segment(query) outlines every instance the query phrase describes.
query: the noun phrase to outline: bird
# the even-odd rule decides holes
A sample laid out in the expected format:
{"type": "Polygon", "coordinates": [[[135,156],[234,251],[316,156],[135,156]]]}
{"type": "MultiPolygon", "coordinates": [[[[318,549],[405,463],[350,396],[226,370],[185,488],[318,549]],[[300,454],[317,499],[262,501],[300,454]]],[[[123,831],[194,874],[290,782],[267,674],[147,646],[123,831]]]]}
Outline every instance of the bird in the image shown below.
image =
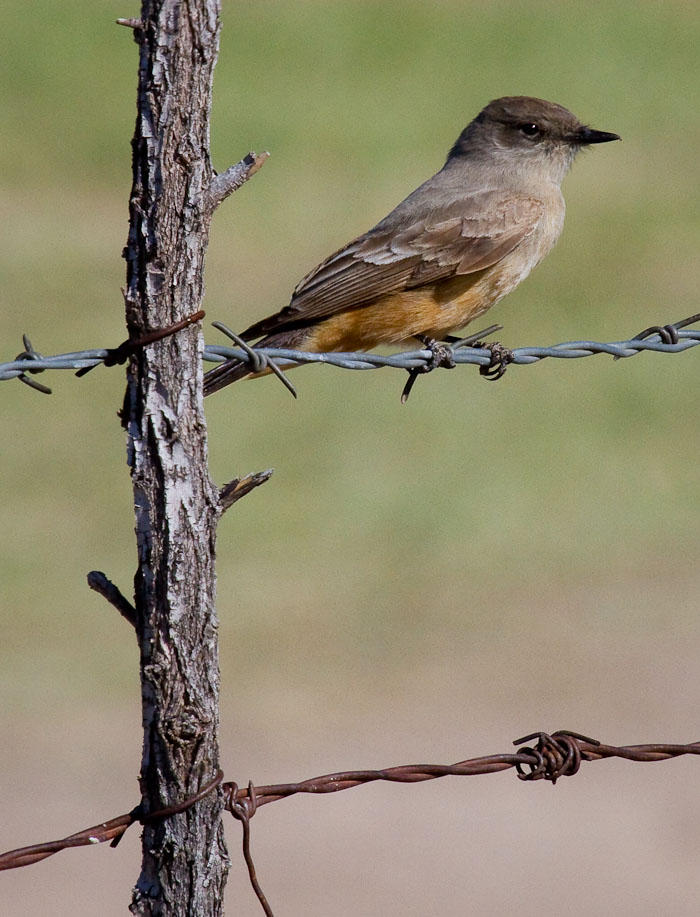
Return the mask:
{"type": "MultiPolygon", "coordinates": [[[[284,348],[313,352],[368,351],[380,345],[400,345],[415,337],[429,347],[469,324],[514,289],[551,250],[562,232],[566,208],[560,186],[580,149],[621,139],[618,134],[591,128],[560,104],[525,96],[509,96],[490,101],[458,136],[442,168],[403,200],[386,217],[321,262],[298,283],[287,306],[247,328],[239,337],[257,347],[284,348]]],[[[225,361],[204,375],[204,394],[209,395],[239,379],[255,374],[247,364],[236,359],[225,361]]]]}

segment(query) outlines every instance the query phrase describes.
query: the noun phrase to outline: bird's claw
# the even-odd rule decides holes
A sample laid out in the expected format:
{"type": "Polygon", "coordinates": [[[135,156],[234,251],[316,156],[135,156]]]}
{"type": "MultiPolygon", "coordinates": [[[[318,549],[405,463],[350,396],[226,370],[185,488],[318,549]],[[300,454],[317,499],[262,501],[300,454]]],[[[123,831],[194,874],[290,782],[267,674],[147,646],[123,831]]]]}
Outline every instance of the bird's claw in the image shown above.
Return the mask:
{"type": "Polygon", "coordinates": [[[449,343],[418,335],[418,339],[430,353],[430,357],[427,362],[408,371],[409,377],[403,390],[400,403],[405,404],[409,396],[413,386],[418,376],[430,372],[439,367],[454,369],[456,365],[452,348],[449,343]]]}
{"type": "Polygon", "coordinates": [[[489,364],[480,366],[479,373],[489,381],[495,381],[501,378],[505,373],[508,365],[514,361],[514,356],[512,351],[508,349],[498,342],[487,342],[477,341],[470,346],[490,351],[491,356],[489,364]]]}
{"type": "Polygon", "coordinates": [[[427,350],[429,350],[431,355],[429,361],[423,366],[418,369],[418,373],[426,373],[440,367],[453,369],[456,366],[453,351],[449,343],[438,341],[427,337],[423,342],[427,350]]]}

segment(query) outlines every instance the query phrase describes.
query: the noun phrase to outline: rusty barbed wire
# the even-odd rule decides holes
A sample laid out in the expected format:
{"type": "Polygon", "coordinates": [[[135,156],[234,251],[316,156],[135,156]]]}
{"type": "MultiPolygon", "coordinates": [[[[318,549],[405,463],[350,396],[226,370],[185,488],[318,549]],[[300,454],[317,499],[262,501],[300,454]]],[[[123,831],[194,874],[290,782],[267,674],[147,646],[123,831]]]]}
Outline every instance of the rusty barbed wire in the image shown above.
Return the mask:
{"type": "MultiPolygon", "coordinates": [[[[642,352],[681,353],[700,344],[700,329],[682,330],[700,321],[699,313],[682,320],[661,326],[651,326],[628,340],[606,343],[582,340],[541,347],[521,347],[495,356],[491,349],[493,345],[473,346],[485,332],[452,342],[448,347],[449,357],[456,364],[476,364],[484,376],[498,378],[499,372],[491,373],[500,360],[515,365],[528,365],[547,358],[576,359],[604,353],[618,359],[634,356],[642,352]]],[[[206,362],[219,362],[232,359],[250,363],[252,372],[268,368],[273,372],[301,364],[318,363],[354,370],[365,370],[392,367],[418,374],[436,367],[435,352],[425,348],[390,355],[363,352],[343,353],[310,353],[286,349],[249,347],[242,342],[241,346],[205,345],[203,358],[206,362]]],[[[0,363],[0,381],[17,378],[47,394],[51,391],[26,375],[54,369],[74,370],[82,374],[103,363],[109,365],[115,362],[115,354],[122,360],[137,348],[153,342],[154,338],[148,335],[136,341],[127,341],[118,348],[86,350],[44,357],[34,349],[25,334],[24,349],[13,361],[0,363]]],[[[171,333],[201,318],[200,312],[175,326],[165,330],[159,334],[171,333]]],[[[235,339],[235,335],[219,322],[216,327],[235,339]]],[[[294,388],[284,376],[285,385],[294,393],[294,388]]]]}
{"type": "MultiPolygon", "coordinates": [[[[321,794],[339,791],[376,781],[415,783],[447,776],[467,776],[484,775],[514,768],[521,779],[530,781],[544,779],[554,783],[561,777],[575,775],[582,761],[592,761],[615,757],[638,762],[652,762],[666,760],[683,755],[700,755],[700,741],[683,745],[653,744],[617,747],[603,744],[594,739],[566,730],[560,730],[550,735],[546,733],[534,733],[517,740],[512,744],[517,745],[537,739],[537,746],[520,748],[516,753],[497,754],[470,759],[451,765],[407,765],[378,770],[352,771],[330,774],[295,783],[255,787],[257,809],[269,803],[301,793],[321,794]]],[[[239,797],[247,795],[248,790],[238,789],[239,797]]]]}
{"type": "Polygon", "coordinates": [[[151,813],[145,813],[140,805],[129,812],[94,826],[87,828],[61,839],[15,849],[0,855],[0,871],[10,869],[18,868],[36,863],[63,850],[75,847],[95,845],[110,841],[112,846],[116,847],[126,830],[136,822],[143,824],[150,823],[185,811],[212,792],[223,780],[223,771],[219,770],[213,779],[195,794],[184,801],[151,813]]]}
{"type": "Polygon", "coordinates": [[[0,871],[30,865],[68,848],[99,844],[108,841],[115,847],[131,824],[151,822],[183,812],[220,786],[224,794],[225,808],[243,825],[243,852],[252,886],[267,916],[274,916],[258,882],[250,849],[250,820],[260,807],[299,794],[326,794],[340,791],[377,781],[416,783],[448,776],[473,776],[497,773],[513,767],[522,781],[546,780],[554,784],[559,778],[575,776],[583,763],[612,758],[638,762],[657,762],[687,755],[700,755],[700,741],[684,744],[659,743],[627,746],[613,746],[569,730],[560,730],[550,734],[538,731],[517,740],[512,744],[521,747],[515,752],[477,757],[449,765],[432,764],[404,765],[377,770],[359,770],[333,773],[294,783],[255,786],[251,781],[244,789],[234,782],[223,782],[223,772],[219,771],[198,793],[178,804],[147,814],[138,806],[130,812],[62,839],[15,849],[0,855],[0,871]],[[535,740],[532,746],[523,744],[535,740]]]}

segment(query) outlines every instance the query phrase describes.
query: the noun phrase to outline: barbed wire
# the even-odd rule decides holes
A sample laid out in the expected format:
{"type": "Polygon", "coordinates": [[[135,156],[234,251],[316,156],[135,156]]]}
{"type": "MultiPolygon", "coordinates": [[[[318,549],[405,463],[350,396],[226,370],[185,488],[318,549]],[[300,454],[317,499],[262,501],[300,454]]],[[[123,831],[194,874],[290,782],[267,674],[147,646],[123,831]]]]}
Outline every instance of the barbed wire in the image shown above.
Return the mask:
{"type": "Polygon", "coordinates": [[[151,331],[123,342],[116,348],[82,351],[46,357],[36,351],[27,335],[23,335],[24,350],[18,354],[14,361],[0,365],[0,381],[16,378],[30,387],[44,394],[52,394],[51,389],[26,375],[39,373],[47,369],[64,369],[77,370],[76,375],[82,376],[100,364],[110,366],[125,363],[128,357],[147,345],[163,339],[179,331],[204,318],[206,313],[200,310],[169,326],[151,331]]]}
{"type": "MultiPolygon", "coordinates": [[[[633,356],[643,351],[678,353],[700,344],[700,329],[680,330],[700,320],[700,312],[682,320],[662,326],[651,326],[628,340],[606,343],[584,340],[537,347],[522,347],[510,351],[513,365],[528,365],[549,357],[569,359],[586,357],[599,353],[608,354],[618,359],[633,356]]],[[[425,348],[387,355],[362,352],[313,353],[280,348],[256,348],[250,348],[257,355],[274,359],[281,365],[299,365],[309,363],[321,363],[347,369],[358,370],[392,367],[407,370],[427,368],[433,357],[432,350],[425,348]]],[[[492,326],[464,339],[449,342],[455,363],[489,366],[493,356],[482,346],[469,346],[486,335],[501,330],[501,326],[492,326]]],[[[249,349],[233,348],[217,345],[206,345],[204,360],[234,359],[244,362],[253,362],[249,349]]],[[[225,326],[217,322],[214,326],[230,335],[225,326]]],[[[260,371],[261,367],[255,366],[254,371],[260,371]]]]}
{"type": "Polygon", "coordinates": [[[361,770],[333,773],[294,783],[255,786],[252,782],[242,789],[234,782],[223,782],[223,771],[218,771],[214,778],[194,795],[180,803],[151,813],[145,813],[140,805],[130,812],[58,840],[14,849],[0,855],[0,870],[9,870],[36,863],[62,850],[80,846],[94,845],[109,841],[115,847],[127,829],[136,822],[150,823],[185,811],[220,786],[224,792],[225,808],[243,824],[243,852],[252,886],[267,917],[275,917],[258,882],[250,849],[250,819],[261,806],[300,794],[321,795],[340,791],[377,781],[416,783],[448,776],[470,776],[492,774],[515,767],[518,778],[525,781],[546,780],[553,784],[562,777],[574,777],[583,763],[612,758],[638,762],[657,762],[685,755],[700,755],[700,741],[686,744],[661,743],[615,747],[568,730],[561,730],[550,734],[539,732],[530,734],[514,741],[518,751],[469,759],[450,765],[430,764],[404,765],[378,770],[361,770]],[[535,740],[533,747],[523,744],[535,740]]]}
{"type": "MultiPolygon", "coordinates": [[[[497,378],[503,373],[497,368],[506,364],[529,365],[546,358],[576,359],[604,353],[618,359],[634,356],[642,352],[681,353],[700,344],[700,328],[682,330],[700,321],[700,312],[682,320],[661,326],[652,326],[624,341],[604,342],[581,340],[546,346],[520,347],[511,351],[501,347],[494,353],[494,345],[484,345],[479,338],[502,327],[493,326],[467,338],[452,340],[445,347],[447,356],[444,361],[436,360],[435,349],[429,347],[392,354],[357,352],[315,353],[281,348],[250,348],[220,322],[214,326],[238,342],[240,346],[205,345],[203,359],[211,363],[233,360],[251,364],[251,372],[259,372],[268,368],[274,371],[304,364],[319,363],[352,370],[396,368],[419,374],[440,366],[471,364],[479,366],[481,372],[488,377],[497,378]]],[[[45,393],[51,393],[49,389],[28,376],[48,370],[73,370],[83,374],[100,364],[111,365],[124,359],[139,348],[185,327],[203,316],[201,312],[177,324],[151,333],[133,341],[126,341],[117,348],[101,348],[44,356],[34,349],[28,337],[24,336],[24,350],[13,360],[0,364],[0,382],[16,378],[45,393]]],[[[284,377],[285,384],[294,392],[290,382],[284,377]]]]}

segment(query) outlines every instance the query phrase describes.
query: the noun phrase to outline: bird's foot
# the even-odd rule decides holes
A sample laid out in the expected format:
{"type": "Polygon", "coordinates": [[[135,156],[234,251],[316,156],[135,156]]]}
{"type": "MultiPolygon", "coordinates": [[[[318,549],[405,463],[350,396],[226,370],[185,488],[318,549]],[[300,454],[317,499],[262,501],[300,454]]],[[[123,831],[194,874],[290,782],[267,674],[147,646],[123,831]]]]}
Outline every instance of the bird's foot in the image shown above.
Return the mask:
{"type": "Polygon", "coordinates": [[[481,375],[492,381],[499,379],[504,375],[508,364],[514,361],[514,354],[498,342],[487,342],[482,339],[490,334],[502,330],[503,325],[492,325],[479,332],[458,340],[450,339],[454,350],[463,347],[471,347],[490,351],[491,357],[489,364],[481,366],[479,370],[481,375]]]}
{"type": "Polygon", "coordinates": [[[479,371],[480,375],[491,381],[495,381],[503,377],[506,371],[508,365],[514,361],[514,353],[498,342],[487,342],[477,341],[472,344],[473,347],[490,351],[491,358],[489,364],[480,366],[479,371]]]}
{"type": "Polygon", "coordinates": [[[418,338],[430,352],[431,355],[429,361],[424,366],[419,369],[419,373],[426,373],[440,367],[454,369],[456,365],[452,348],[449,342],[437,340],[429,337],[419,336],[418,338]]]}
{"type": "Polygon", "coordinates": [[[409,377],[403,390],[400,403],[405,404],[418,376],[430,372],[439,367],[454,369],[456,365],[452,348],[448,342],[439,341],[423,335],[414,336],[424,345],[425,349],[430,351],[430,358],[426,363],[408,371],[409,377]]]}

